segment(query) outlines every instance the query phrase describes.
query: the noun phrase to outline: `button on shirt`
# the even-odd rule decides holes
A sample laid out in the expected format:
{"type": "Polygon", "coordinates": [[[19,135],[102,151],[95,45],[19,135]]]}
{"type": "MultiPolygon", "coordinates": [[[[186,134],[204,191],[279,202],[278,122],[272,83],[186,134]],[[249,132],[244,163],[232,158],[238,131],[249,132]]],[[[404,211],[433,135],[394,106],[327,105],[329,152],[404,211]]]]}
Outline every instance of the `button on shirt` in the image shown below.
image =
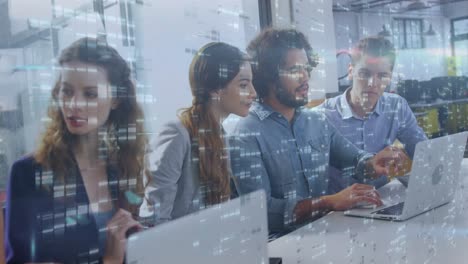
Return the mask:
{"type": "MultiPolygon", "coordinates": [[[[328,120],[346,138],[360,149],[372,153],[376,153],[390,145],[397,139],[404,145],[406,151],[410,157],[413,157],[416,143],[427,139],[425,133],[418,125],[415,117],[406,100],[399,95],[388,93],[384,93],[379,99],[375,107],[374,111],[365,118],[360,117],[353,112],[345,95],[351,91],[348,89],[341,95],[327,100],[321,105],[316,108],[319,110],[324,110],[328,120]]],[[[379,178],[374,184],[378,186],[386,182],[386,178],[379,178]]]]}
{"type": "Polygon", "coordinates": [[[240,120],[230,137],[231,143],[231,164],[239,193],[244,194],[260,189],[264,189],[268,197],[268,216],[270,232],[283,232],[292,227],[293,221],[292,212],[297,202],[307,198],[319,197],[327,194],[328,180],[328,168],[330,164],[338,168],[352,167],[355,177],[363,177],[365,161],[372,156],[357,148],[338,133],[334,127],[327,122],[324,114],[318,111],[306,109],[297,109],[291,123],[283,116],[266,105],[255,103],[247,117],[240,120]]]}

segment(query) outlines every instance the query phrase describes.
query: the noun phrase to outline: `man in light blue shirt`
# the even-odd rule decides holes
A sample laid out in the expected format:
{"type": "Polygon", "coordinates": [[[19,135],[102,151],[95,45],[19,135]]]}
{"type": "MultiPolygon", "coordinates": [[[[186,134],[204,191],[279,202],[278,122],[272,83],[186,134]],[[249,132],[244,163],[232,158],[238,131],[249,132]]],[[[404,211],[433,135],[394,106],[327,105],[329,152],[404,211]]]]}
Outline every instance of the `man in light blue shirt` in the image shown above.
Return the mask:
{"type": "Polygon", "coordinates": [[[352,174],[358,178],[371,178],[377,175],[388,173],[388,160],[399,160],[389,148],[374,156],[358,149],[337,132],[335,128],[329,124],[323,113],[301,108],[307,103],[310,72],[317,63],[311,56],[312,50],[304,35],[296,30],[284,30],[268,29],[255,38],[248,47],[248,51],[255,62],[253,83],[261,102],[254,104],[248,116],[240,120],[231,136],[231,162],[234,179],[240,195],[264,188],[268,197],[268,221],[270,233],[280,233],[293,229],[295,225],[315,218],[330,210],[346,210],[361,202],[382,205],[378,194],[372,186],[361,184],[356,184],[332,195],[327,195],[329,164],[339,168],[351,168],[352,174]]]}
{"type": "MultiPolygon", "coordinates": [[[[349,74],[352,84],[342,95],[329,99],[317,108],[324,110],[328,119],[342,135],[360,149],[375,154],[393,143],[397,139],[402,143],[409,157],[413,156],[416,143],[428,139],[418,124],[414,115],[405,99],[398,95],[383,92],[390,83],[395,59],[395,50],[390,41],[380,37],[368,37],[360,41],[351,51],[352,62],[349,68],[349,74]]],[[[338,172],[332,170],[332,190],[337,191],[355,182],[353,178],[342,175],[338,172]]],[[[387,177],[383,176],[376,180],[369,182],[377,187],[387,183],[387,177]]]]}

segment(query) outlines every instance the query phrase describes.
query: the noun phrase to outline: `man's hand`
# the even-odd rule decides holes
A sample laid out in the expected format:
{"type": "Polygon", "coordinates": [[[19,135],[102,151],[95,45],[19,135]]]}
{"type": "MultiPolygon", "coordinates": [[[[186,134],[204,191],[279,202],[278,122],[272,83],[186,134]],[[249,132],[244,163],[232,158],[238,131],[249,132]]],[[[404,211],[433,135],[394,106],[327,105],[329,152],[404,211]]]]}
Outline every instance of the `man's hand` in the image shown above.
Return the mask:
{"type": "Polygon", "coordinates": [[[321,198],[325,204],[328,209],[338,211],[347,210],[356,206],[358,203],[363,202],[373,204],[377,206],[381,206],[383,204],[380,198],[379,193],[375,190],[374,186],[362,184],[353,184],[353,185],[333,195],[328,195],[321,198]]]}
{"type": "Polygon", "coordinates": [[[377,177],[381,175],[389,175],[392,170],[399,171],[403,169],[406,158],[407,157],[403,150],[399,148],[391,146],[387,146],[386,148],[377,153],[374,157],[370,159],[369,164],[370,169],[373,170],[372,176],[377,177]]]}

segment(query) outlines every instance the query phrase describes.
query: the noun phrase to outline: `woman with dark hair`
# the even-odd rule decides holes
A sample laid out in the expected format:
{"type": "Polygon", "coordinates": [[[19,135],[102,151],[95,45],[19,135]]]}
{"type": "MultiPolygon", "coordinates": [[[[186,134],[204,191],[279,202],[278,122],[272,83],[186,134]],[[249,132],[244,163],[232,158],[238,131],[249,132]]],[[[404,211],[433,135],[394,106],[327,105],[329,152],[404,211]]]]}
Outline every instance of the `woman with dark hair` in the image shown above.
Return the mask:
{"type": "Polygon", "coordinates": [[[87,262],[122,263],[125,253],[126,233],[144,228],[134,219],[138,213],[144,186],[145,164],[144,159],[147,142],[142,123],[143,114],[137,103],[135,88],[128,65],[115,49],[96,39],[84,38],[73,43],[62,52],[59,59],[60,73],[58,80],[52,91],[52,103],[49,109],[49,119],[46,130],[35,153],[16,161],[11,167],[6,206],[6,239],[7,261],[11,263],[42,262],[82,263],[87,262]]]}
{"type": "Polygon", "coordinates": [[[227,147],[221,122],[231,113],[241,116],[246,116],[252,103],[256,96],[252,83],[252,75],[250,63],[245,54],[235,47],[224,43],[217,42],[206,45],[200,49],[190,65],[189,76],[190,84],[193,97],[192,105],[181,112],[178,120],[166,124],[158,136],[155,149],[151,156],[156,160],[152,163],[152,182],[145,188],[147,197],[141,209],[149,215],[154,214],[157,224],[166,221],[180,217],[208,206],[220,203],[229,199],[231,195],[230,178],[231,173],[229,164],[227,147]]]}

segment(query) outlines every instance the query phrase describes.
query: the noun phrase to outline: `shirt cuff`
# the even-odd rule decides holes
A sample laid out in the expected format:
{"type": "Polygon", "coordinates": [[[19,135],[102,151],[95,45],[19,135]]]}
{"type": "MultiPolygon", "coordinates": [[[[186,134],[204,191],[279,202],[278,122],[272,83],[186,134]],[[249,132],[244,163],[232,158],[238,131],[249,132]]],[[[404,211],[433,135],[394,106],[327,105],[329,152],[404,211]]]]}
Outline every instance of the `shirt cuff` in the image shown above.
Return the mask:
{"type": "Polygon", "coordinates": [[[367,163],[369,160],[370,159],[374,157],[374,154],[368,153],[360,157],[357,164],[355,172],[356,178],[357,179],[361,181],[362,181],[367,178],[371,178],[370,175],[372,174],[367,171],[367,163]]]}

